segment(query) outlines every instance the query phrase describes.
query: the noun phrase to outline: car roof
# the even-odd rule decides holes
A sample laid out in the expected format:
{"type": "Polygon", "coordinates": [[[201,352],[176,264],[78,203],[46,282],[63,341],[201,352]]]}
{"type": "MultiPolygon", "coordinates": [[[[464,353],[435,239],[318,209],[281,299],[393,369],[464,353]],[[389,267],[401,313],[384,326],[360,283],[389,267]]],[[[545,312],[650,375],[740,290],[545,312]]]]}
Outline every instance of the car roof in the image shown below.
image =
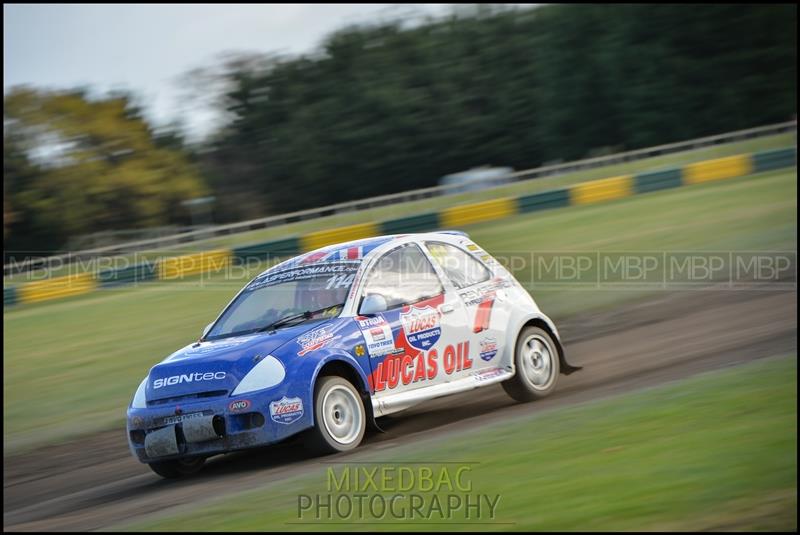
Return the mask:
{"type": "Polygon", "coordinates": [[[406,237],[428,235],[455,235],[467,237],[466,233],[459,231],[441,231],[436,232],[417,234],[412,233],[380,236],[348,241],[323,247],[297,256],[280,263],[266,270],[262,274],[272,271],[279,271],[312,264],[347,261],[361,261],[374,250],[390,241],[406,237]]]}

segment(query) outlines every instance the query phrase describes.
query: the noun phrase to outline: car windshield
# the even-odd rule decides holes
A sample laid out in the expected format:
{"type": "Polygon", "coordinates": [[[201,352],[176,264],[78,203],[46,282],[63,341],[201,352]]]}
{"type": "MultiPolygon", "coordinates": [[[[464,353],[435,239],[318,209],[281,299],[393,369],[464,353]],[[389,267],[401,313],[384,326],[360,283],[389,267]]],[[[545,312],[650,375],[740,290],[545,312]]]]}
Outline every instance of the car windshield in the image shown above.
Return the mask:
{"type": "Polygon", "coordinates": [[[250,282],[224,312],[208,333],[204,339],[213,339],[256,332],[268,328],[277,321],[294,315],[313,312],[306,320],[323,319],[338,316],[346,299],[358,266],[358,262],[343,262],[301,266],[283,270],[266,272],[250,282]]]}

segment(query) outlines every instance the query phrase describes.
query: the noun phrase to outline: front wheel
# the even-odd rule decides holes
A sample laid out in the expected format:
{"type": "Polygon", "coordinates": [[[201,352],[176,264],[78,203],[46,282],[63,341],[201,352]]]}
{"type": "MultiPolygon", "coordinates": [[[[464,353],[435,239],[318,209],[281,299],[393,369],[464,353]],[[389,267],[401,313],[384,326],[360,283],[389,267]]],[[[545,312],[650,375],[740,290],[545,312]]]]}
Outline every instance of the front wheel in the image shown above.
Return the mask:
{"type": "Polygon", "coordinates": [[[526,402],[542,398],[550,394],[555,388],[560,370],[559,355],[554,341],[548,332],[538,327],[525,327],[518,338],[515,350],[515,364],[516,372],[513,378],[502,383],[504,390],[514,399],[521,402],[526,402]]]}
{"type": "Polygon", "coordinates": [[[358,446],[363,438],[366,426],[366,413],[362,399],[358,391],[349,381],[337,376],[327,376],[318,381],[315,389],[314,406],[314,414],[315,424],[311,431],[307,445],[313,452],[322,454],[348,451],[358,446]]]}
{"type": "Polygon", "coordinates": [[[203,466],[205,462],[205,457],[197,457],[193,458],[154,462],[148,464],[151,470],[162,477],[169,479],[173,479],[193,474],[199,471],[203,466]]]}

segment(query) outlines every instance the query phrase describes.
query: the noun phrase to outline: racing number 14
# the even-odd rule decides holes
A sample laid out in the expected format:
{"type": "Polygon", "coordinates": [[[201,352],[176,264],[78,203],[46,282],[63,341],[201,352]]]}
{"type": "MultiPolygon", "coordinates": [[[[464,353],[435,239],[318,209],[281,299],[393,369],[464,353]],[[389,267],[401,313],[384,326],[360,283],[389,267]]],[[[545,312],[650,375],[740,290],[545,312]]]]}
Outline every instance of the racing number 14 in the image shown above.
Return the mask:
{"type": "Polygon", "coordinates": [[[339,275],[335,275],[327,279],[326,289],[331,289],[345,287],[349,286],[353,281],[355,274],[341,274],[339,275]]]}

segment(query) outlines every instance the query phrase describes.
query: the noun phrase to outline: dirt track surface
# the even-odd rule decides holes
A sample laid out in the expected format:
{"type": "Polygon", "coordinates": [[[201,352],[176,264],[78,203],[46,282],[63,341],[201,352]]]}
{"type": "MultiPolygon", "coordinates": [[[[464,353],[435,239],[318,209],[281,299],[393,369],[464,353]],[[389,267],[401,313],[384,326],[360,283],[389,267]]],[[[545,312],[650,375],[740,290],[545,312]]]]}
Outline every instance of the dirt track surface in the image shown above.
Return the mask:
{"type": "MultiPolygon", "coordinates": [[[[415,441],[415,437],[428,437],[479,427],[483,423],[590,400],[686,377],[704,371],[796,351],[797,291],[705,289],[673,293],[610,312],[575,317],[558,322],[570,362],[585,369],[568,377],[561,376],[557,391],[547,399],[531,404],[514,404],[499,385],[426,403],[424,409],[414,409],[380,420],[385,433],[368,432],[364,445],[350,453],[324,459],[344,462],[358,459],[360,455],[415,441]]],[[[284,444],[213,458],[199,476],[180,481],[165,481],[131,458],[123,429],[88,437],[84,441],[45,448],[27,454],[4,458],[4,529],[9,530],[97,530],[210,497],[251,488],[319,468],[321,459],[308,456],[295,444],[284,444]]]]}

